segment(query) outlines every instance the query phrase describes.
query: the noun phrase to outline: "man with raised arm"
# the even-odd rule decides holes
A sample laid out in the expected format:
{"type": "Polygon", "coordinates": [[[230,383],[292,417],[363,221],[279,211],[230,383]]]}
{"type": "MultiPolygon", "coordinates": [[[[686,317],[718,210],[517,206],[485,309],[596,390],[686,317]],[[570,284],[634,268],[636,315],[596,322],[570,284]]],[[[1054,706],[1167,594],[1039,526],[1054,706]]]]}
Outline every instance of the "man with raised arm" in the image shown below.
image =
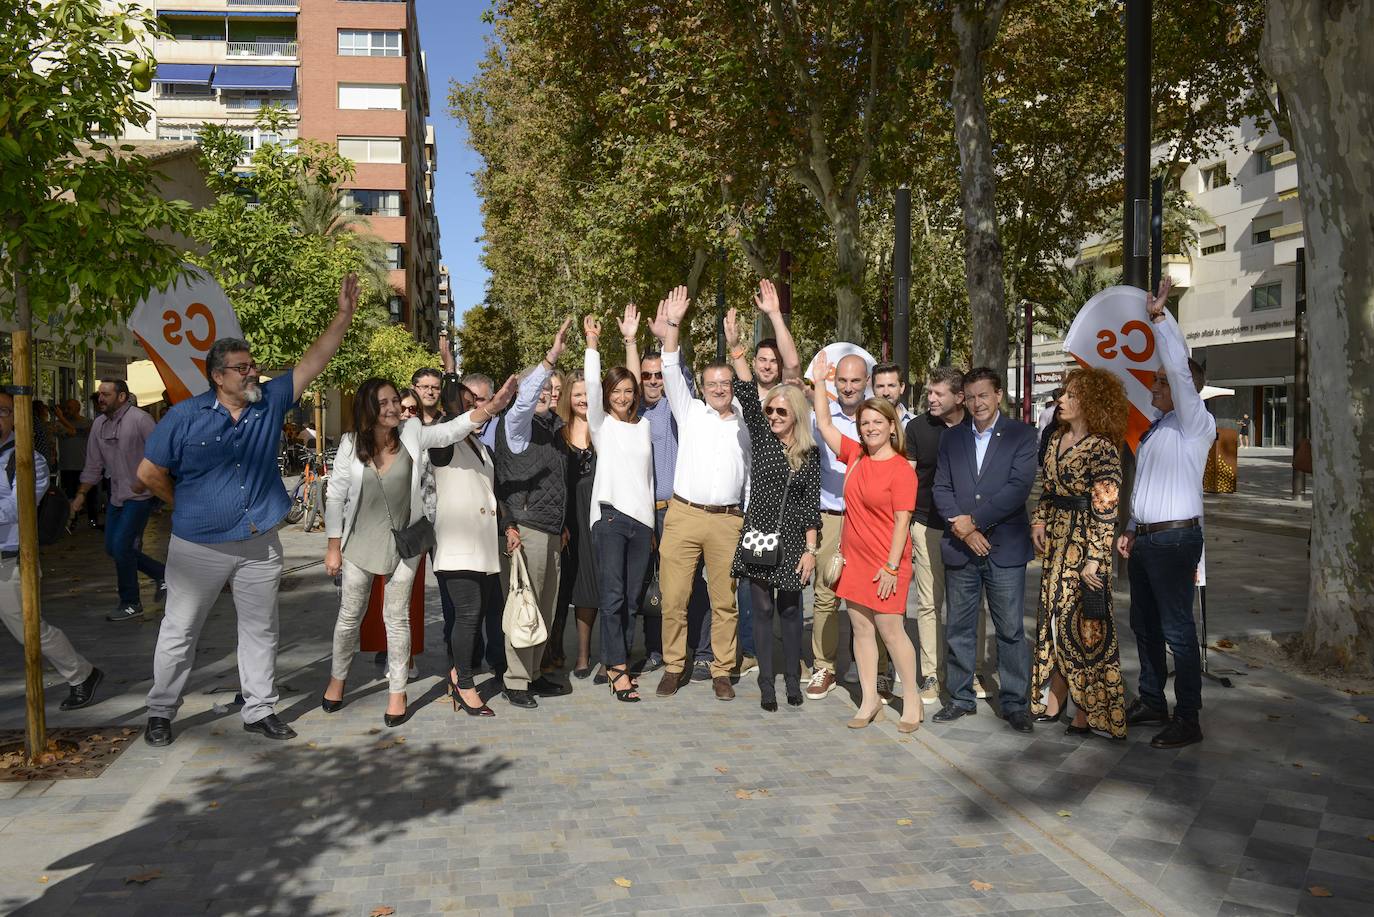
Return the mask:
{"type": "Polygon", "coordinates": [[[174,741],[170,722],[181,705],[193,664],[196,642],[206,617],[227,581],[231,584],[240,635],[237,650],[245,730],[283,741],[297,734],[276,716],[275,663],[279,630],[277,594],[283,565],[281,544],[275,529],[291,506],[276,465],[279,438],[285,416],[336,353],[353,318],[358,300],[358,278],[350,273],[342,282],[335,317],[294,366],[261,386],[248,342],[231,338],[217,339],[207,353],[205,371],[211,388],[172,407],[149,436],[137,476],[147,489],[173,507],[172,532],[167,555],[167,600],[154,657],[145,742],[162,747],[174,741]]]}
{"type": "Polygon", "coordinates": [[[660,554],[665,672],[657,687],[658,696],[671,696],[686,681],[687,605],[699,560],[704,558],[711,606],[711,631],[714,659],[710,668],[716,698],[729,701],[735,694],[729,678],[736,658],[738,621],[731,570],[742,524],[751,453],[747,429],[733,400],[733,371],[722,363],[712,363],[703,372],[704,403],[693,398],[681,374],[680,327],[690,304],[685,286],[672,291],[665,302],[666,331],[662,359],[666,396],[681,434],[672,501],[666,515],[660,554]]]}

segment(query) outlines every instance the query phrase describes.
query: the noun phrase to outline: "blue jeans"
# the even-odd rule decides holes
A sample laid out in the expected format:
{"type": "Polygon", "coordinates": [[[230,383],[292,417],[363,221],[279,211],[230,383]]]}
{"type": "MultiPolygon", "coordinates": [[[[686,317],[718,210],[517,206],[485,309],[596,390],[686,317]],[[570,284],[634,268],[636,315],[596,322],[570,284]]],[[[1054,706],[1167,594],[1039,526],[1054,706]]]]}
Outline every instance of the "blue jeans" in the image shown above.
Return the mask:
{"type": "Polygon", "coordinates": [[[622,667],[628,662],[629,644],[633,637],[633,619],[637,609],[641,585],[645,579],[652,548],[652,531],[640,522],[603,502],[600,519],[591,527],[596,553],[600,604],[601,646],[603,666],[622,667]]]}
{"type": "Polygon", "coordinates": [[[1155,710],[1167,711],[1164,689],[1168,675],[1166,645],[1174,655],[1175,716],[1196,722],[1201,706],[1201,662],[1198,636],[1193,615],[1193,598],[1196,570],[1203,550],[1203,534],[1200,527],[1167,530],[1137,537],[1132,548],[1128,566],[1131,597],[1130,624],[1136,638],[1140,664],[1139,694],[1143,702],[1155,710]]]}
{"type": "Polygon", "coordinates": [[[741,657],[757,657],[751,588],[747,576],[740,579],[737,591],[737,605],[739,620],[739,644],[741,657]]]}
{"type": "MultiPolygon", "coordinates": [[[[688,648],[695,660],[709,663],[715,660],[711,642],[711,629],[710,625],[711,607],[703,572],[704,564],[700,564],[698,570],[698,574],[694,582],[688,605],[688,648]]],[[[661,541],[667,508],[656,510],[657,539],[661,541]]],[[[656,645],[658,651],[662,653],[661,617],[655,620],[658,635],[656,645]]],[[[648,627],[646,623],[646,650],[648,638],[648,627]]]]}
{"type": "Polygon", "coordinates": [[[149,517],[157,502],[155,498],[144,500],[129,500],[119,506],[111,504],[107,508],[105,530],[105,551],[115,561],[120,605],[141,605],[138,577],[140,572],[156,582],[165,580],[165,565],[143,553],[137,546],[140,542],[149,517]]]}
{"type": "Polygon", "coordinates": [[[960,567],[945,566],[947,614],[947,685],[953,705],[970,710],[977,708],[973,686],[976,658],[977,624],[985,591],[996,635],[999,682],[999,705],[1003,716],[1027,710],[1030,669],[1030,653],[1024,633],[1025,566],[1000,567],[986,558],[978,558],[960,567]]]}

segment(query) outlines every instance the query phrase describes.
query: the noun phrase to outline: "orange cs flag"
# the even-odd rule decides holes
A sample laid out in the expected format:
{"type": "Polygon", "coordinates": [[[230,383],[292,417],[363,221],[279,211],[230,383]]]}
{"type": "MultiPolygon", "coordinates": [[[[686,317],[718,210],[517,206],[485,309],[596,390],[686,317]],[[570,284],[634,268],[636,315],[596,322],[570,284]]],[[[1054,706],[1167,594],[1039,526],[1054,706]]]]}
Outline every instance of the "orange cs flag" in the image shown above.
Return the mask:
{"type": "Polygon", "coordinates": [[[205,374],[206,354],[215,340],[225,337],[242,337],[242,330],[226,294],[216,280],[198,268],[190,268],[165,291],[152,290],[137,306],[127,323],[158,370],[172,404],[207,390],[210,386],[205,374]]]}
{"type": "Polygon", "coordinates": [[[1146,292],[1136,287],[1118,285],[1106,288],[1091,298],[1078,312],[1065,339],[1064,350],[1082,366],[1104,368],[1117,375],[1123,383],[1130,405],[1126,441],[1134,452],[1141,437],[1157,413],[1151,404],[1151,387],[1155,373],[1161,366],[1148,316],[1146,292]]]}

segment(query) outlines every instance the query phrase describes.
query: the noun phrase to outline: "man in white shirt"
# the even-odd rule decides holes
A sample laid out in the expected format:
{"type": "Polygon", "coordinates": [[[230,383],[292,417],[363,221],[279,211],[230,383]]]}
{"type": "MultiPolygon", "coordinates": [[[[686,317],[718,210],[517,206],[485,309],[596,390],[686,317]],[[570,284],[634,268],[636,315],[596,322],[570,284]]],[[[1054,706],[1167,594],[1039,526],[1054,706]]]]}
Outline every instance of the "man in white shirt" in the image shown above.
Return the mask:
{"type": "Polygon", "coordinates": [[[1165,308],[1171,283],[1166,277],[1157,296],[1148,300],[1148,310],[1163,371],[1155,375],[1151,403],[1162,413],[1141,439],[1137,452],[1137,468],[1127,532],[1118,539],[1118,552],[1128,560],[1131,595],[1131,626],[1136,637],[1140,663],[1139,695],[1127,710],[1128,725],[1164,724],[1165,728],[1152,739],[1153,748],[1176,748],[1200,742],[1201,658],[1192,610],[1196,570],[1203,550],[1202,511],[1202,475],[1216,432],[1216,424],[1200,396],[1204,380],[1203,368],[1190,358],[1181,328],[1165,308]],[[1166,647],[1173,653],[1175,702],[1173,717],[1169,716],[1164,690],[1168,674],[1166,647]]]}
{"type": "Polygon", "coordinates": [[[703,371],[704,403],[693,398],[679,368],[682,356],[679,347],[680,327],[690,302],[683,287],[676,289],[665,302],[666,327],[662,356],[666,397],[680,433],[672,499],[665,518],[660,557],[665,672],[657,688],[658,696],[672,696],[691,676],[686,675],[687,607],[698,562],[704,558],[711,606],[712,682],[717,699],[730,701],[735,695],[729,677],[737,655],[738,615],[731,569],[741,530],[751,455],[747,429],[732,395],[733,371],[723,364],[713,363],[703,371]]]}

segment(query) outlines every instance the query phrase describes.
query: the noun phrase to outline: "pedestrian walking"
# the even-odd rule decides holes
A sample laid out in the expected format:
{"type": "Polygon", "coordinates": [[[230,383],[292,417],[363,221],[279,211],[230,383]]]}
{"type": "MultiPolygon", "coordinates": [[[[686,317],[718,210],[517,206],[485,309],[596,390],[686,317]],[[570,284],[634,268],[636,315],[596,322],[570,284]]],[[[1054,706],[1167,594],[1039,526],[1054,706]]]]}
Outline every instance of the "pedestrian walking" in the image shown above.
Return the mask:
{"type": "MultiPolygon", "coordinates": [[[[80,401],[73,398],[58,405],[56,420],[60,429],[58,453],[59,457],[58,476],[61,489],[70,501],[74,501],[81,484],[81,474],[85,467],[86,453],[92,421],[83,415],[80,401]]],[[[98,495],[88,495],[82,507],[92,528],[96,528],[99,508],[98,495]]],[[[73,521],[80,512],[74,510],[73,521]]]]}

